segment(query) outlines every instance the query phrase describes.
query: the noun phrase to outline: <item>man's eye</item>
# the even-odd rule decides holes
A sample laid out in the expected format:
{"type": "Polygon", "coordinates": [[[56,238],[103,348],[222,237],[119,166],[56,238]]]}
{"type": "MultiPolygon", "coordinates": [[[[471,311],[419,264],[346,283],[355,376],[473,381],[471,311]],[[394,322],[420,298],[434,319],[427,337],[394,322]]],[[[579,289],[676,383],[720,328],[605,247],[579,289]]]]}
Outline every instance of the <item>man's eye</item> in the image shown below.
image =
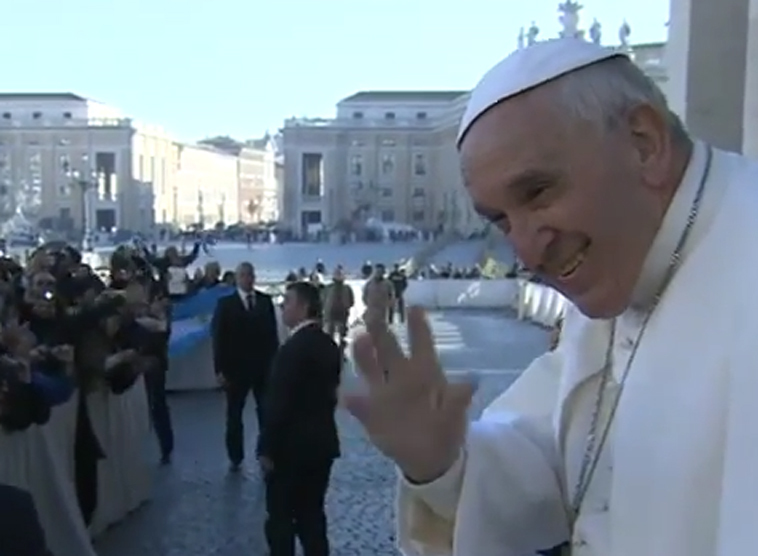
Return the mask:
{"type": "Polygon", "coordinates": [[[547,190],[547,186],[536,186],[527,191],[525,199],[528,203],[536,200],[540,198],[547,190]]]}

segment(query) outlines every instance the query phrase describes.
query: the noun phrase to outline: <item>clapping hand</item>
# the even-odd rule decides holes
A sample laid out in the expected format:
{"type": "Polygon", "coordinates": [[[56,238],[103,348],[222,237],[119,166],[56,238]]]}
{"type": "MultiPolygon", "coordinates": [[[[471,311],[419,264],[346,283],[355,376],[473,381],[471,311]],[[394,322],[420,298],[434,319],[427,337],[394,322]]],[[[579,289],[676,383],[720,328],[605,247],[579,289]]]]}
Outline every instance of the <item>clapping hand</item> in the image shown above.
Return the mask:
{"type": "Polygon", "coordinates": [[[430,327],[423,309],[413,306],[408,313],[410,356],[404,354],[396,338],[383,319],[369,319],[368,331],[355,340],[353,348],[355,362],[368,384],[368,394],[347,394],[344,401],[349,411],[361,422],[375,446],[388,457],[392,459],[410,480],[422,483],[432,481],[445,473],[457,459],[464,442],[468,424],[467,412],[474,390],[473,383],[449,383],[439,362],[430,327]]]}

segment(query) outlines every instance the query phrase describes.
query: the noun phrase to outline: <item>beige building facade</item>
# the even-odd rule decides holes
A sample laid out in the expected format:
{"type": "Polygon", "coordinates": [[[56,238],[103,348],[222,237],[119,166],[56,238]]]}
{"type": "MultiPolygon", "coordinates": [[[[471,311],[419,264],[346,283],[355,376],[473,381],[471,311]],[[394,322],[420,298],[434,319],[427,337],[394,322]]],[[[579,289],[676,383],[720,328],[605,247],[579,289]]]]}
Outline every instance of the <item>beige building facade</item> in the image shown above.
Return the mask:
{"type": "MultiPolygon", "coordinates": [[[[0,219],[5,220],[18,211],[43,227],[62,231],[81,230],[88,226],[92,229],[107,231],[118,229],[149,231],[155,220],[152,178],[135,168],[150,153],[170,153],[170,141],[159,128],[144,128],[111,107],[70,93],[30,94],[10,94],[0,94],[0,219]]],[[[161,165],[157,156],[153,164],[161,165]]]]}
{"type": "Polygon", "coordinates": [[[8,221],[19,209],[29,221],[46,228],[67,232],[86,229],[105,231],[118,229],[149,233],[156,224],[184,226],[201,223],[210,227],[222,221],[226,224],[277,221],[281,204],[276,169],[277,152],[272,138],[243,143],[233,152],[210,145],[187,145],[176,142],[162,127],[141,124],[125,116],[116,109],[72,93],[0,94],[0,223],[8,221]]]}
{"type": "Polygon", "coordinates": [[[446,167],[445,154],[454,140],[455,111],[465,104],[466,91],[368,91],[356,93],[337,104],[337,116],[332,119],[292,119],[286,121],[283,131],[284,174],[283,195],[283,222],[298,233],[304,233],[315,224],[328,228],[357,226],[373,218],[384,222],[407,224],[421,230],[432,230],[466,214],[466,206],[452,200],[455,188],[450,177],[444,174],[446,167]]]}
{"type": "Polygon", "coordinates": [[[271,139],[267,136],[260,140],[250,141],[240,148],[238,155],[239,205],[240,222],[252,225],[277,222],[279,217],[279,187],[276,176],[276,167],[274,146],[271,139]]]}
{"type": "Polygon", "coordinates": [[[238,167],[238,157],[222,150],[206,145],[191,145],[187,144],[178,146],[178,170],[176,180],[176,216],[173,222],[183,227],[195,225],[205,228],[211,228],[220,223],[227,225],[239,222],[240,218],[238,167]]]}

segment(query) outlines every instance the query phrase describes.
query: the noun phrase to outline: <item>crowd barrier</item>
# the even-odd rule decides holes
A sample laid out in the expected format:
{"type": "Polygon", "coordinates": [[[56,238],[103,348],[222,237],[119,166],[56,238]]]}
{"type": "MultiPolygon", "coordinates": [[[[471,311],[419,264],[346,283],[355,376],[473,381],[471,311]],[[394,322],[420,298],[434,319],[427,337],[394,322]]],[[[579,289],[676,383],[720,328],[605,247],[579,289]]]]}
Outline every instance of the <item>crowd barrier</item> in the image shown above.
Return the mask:
{"type": "MultiPolygon", "coordinates": [[[[521,279],[478,280],[473,279],[459,280],[441,279],[437,280],[411,280],[405,295],[407,305],[418,305],[431,310],[469,309],[496,310],[514,309],[520,319],[526,319],[546,327],[553,326],[565,311],[567,303],[564,297],[556,291],[546,286],[521,279]]],[[[234,291],[230,288],[202,294],[174,308],[174,315],[183,317],[175,323],[172,336],[170,368],[167,380],[168,391],[203,390],[216,388],[217,383],[213,370],[209,325],[211,312],[219,296],[234,291]]],[[[350,325],[360,322],[365,308],[362,301],[364,280],[348,280],[347,284],[353,289],[355,304],[350,315],[350,325]]],[[[281,293],[281,286],[270,284],[262,287],[276,297],[281,293]]]]}
{"type": "Polygon", "coordinates": [[[24,432],[0,433],[0,482],[27,490],[33,497],[48,544],[55,556],[97,556],[90,541],[110,525],[120,521],[149,498],[151,487],[150,460],[146,457],[150,452],[141,446],[150,439],[149,416],[144,382],[140,378],[129,390],[118,396],[104,390],[86,395],[85,401],[96,437],[106,457],[98,462],[97,476],[98,488],[98,505],[88,528],[85,523],[78,506],[75,484],[74,451],[79,393],[66,403],[53,409],[49,422],[42,426],[33,425],[24,432]]]}

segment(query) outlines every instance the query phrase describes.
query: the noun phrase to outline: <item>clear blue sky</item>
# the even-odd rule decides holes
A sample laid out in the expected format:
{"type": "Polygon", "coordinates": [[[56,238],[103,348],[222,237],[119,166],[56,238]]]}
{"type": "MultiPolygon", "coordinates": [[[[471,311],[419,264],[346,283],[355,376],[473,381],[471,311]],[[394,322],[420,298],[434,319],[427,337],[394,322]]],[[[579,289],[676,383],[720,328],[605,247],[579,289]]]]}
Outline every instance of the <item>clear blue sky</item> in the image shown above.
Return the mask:
{"type": "MultiPolygon", "coordinates": [[[[267,129],[276,130],[288,116],[331,116],[338,100],[361,89],[469,89],[486,69],[515,47],[519,28],[536,20],[543,38],[554,36],[559,28],[557,17],[558,0],[61,0],[0,0],[0,50],[3,61],[0,71],[0,88],[10,92],[70,91],[114,105],[141,120],[161,125],[185,141],[223,133],[242,138],[259,136],[267,129]]],[[[617,43],[619,25],[626,17],[632,29],[632,43],[665,40],[669,5],[666,0],[585,0],[582,21],[587,29],[595,16],[603,25],[604,42],[617,43]]]]}

